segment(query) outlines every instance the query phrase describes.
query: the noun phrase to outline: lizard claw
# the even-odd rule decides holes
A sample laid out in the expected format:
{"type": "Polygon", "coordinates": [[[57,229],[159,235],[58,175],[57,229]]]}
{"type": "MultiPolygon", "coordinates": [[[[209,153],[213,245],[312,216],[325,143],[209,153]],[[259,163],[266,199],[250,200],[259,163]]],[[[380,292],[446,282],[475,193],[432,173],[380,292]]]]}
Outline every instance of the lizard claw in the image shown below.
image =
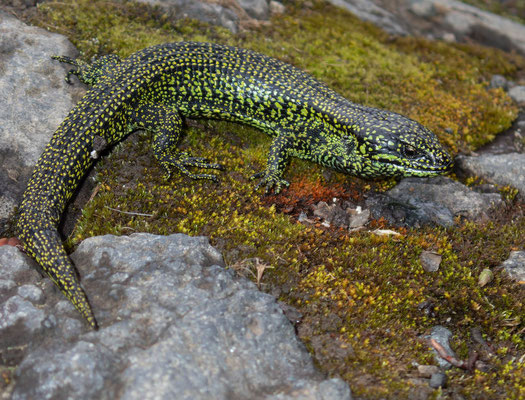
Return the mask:
{"type": "Polygon", "coordinates": [[[289,186],[289,182],[276,175],[269,173],[266,171],[262,171],[253,175],[250,179],[252,180],[256,179],[260,179],[256,186],[254,190],[256,191],[260,188],[264,186],[265,188],[265,194],[269,194],[273,190],[275,194],[279,194],[283,188],[287,188],[289,186]]]}
{"type": "Polygon", "coordinates": [[[217,183],[218,179],[215,174],[197,174],[191,173],[188,169],[188,167],[195,167],[205,169],[209,169],[224,170],[225,168],[221,164],[215,163],[209,163],[207,159],[202,157],[193,157],[184,151],[174,156],[166,156],[164,161],[163,159],[161,163],[167,172],[167,177],[171,176],[171,171],[174,167],[178,168],[181,173],[193,179],[206,179],[211,180],[217,183]]]}

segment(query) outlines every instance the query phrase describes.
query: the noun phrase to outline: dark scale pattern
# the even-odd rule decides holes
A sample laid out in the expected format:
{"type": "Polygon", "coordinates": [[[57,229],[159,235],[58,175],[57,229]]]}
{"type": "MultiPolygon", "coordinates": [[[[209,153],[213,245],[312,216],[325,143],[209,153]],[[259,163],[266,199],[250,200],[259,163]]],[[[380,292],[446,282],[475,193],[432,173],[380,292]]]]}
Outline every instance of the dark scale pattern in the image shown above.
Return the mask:
{"type": "Polygon", "coordinates": [[[155,46],[142,50],[123,60],[113,55],[100,58],[91,65],[65,57],[54,57],[75,67],[66,75],[67,82],[73,74],[92,88],[71,112],[59,127],[38,161],[19,208],[18,233],[27,250],[95,329],[96,321],[57,233],[57,226],[64,209],[83,176],[98,156],[97,150],[117,143],[135,129],[152,130],[154,155],[169,174],[175,169],[195,179],[217,179],[211,174],[193,174],[188,168],[221,169],[221,166],[176,150],[183,117],[225,119],[255,126],[273,137],[266,168],[253,177],[260,179],[258,185],[277,192],[289,184],[282,177],[290,156],[307,159],[343,172],[365,178],[397,176],[429,176],[444,173],[450,169],[451,159],[432,133],[416,122],[400,115],[351,103],[301,70],[282,62],[248,50],[207,43],[184,42],[155,46]]]}

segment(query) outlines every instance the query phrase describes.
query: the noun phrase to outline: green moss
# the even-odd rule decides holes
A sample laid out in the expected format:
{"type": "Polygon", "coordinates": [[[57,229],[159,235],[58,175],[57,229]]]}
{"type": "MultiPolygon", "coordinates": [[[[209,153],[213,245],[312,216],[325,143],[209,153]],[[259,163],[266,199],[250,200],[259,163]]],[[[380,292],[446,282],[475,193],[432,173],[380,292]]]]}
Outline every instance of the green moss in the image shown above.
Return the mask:
{"type": "MultiPolygon", "coordinates": [[[[296,159],[288,172],[291,188],[278,196],[263,196],[254,192],[250,176],[264,166],[270,139],[255,129],[225,122],[191,121],[181,148],[225,165],[228,171],[220,174],[221,183],[195,182],[176,174],[167,181],[150,153],[149,134],[133,135],[97,166],[98,192],[85,209],[69,242],[71,248],[89,236],[111,233],[119,235],[140,231],[163,234],[182,232],[193,235],[207,235],[223,253],[228,265],[244,270],[255,269],[254,259],[269,267],[262,279],[260,288],[280,294],[280,299],[298,308],[304,317],[298,331],[324,372],[345,378],[360,398],[409,398],[414,388],[406,379],[417,376],[412,362],[427,364],[435,362],[423,337],[436,324],[446,325],[455,333],[454,346],[462,359],[477,346],[470,337],[470,327],[479,326],[499,355],[487,361],[492,369],[487,373],[451,370],[445,395],[455,392],[471,398],[519,398],[523,391],[523,337],[523,291],[495,268],[508,256],[509,250],[525,248],[525,205],[516,203],[495,213],[490,221],[475,224],[458,221],[456,228],[398,229],[403,237],[380,237],[368,232],[350,233],[341,229],[299,224],[293,216],[319,201],[330,201],[334,197],[359,201],[368,190],[388,188],[393,182],[366,183],[296,159]],[[438,273],[425,273],[418,259],[423,250],[435,251],[444,256],[438,273]],[[477,277],[484,268],[494,269],[495,279],[483,289],[478,286],[477,277]],[[434,304],[434,314],[425,313],[419,306],[425,302],[434,304]],[[332,338],[319,345],[318,337],[332,338]]],[[[353,101],[409,114],[432,128],[453,151],[474,149],[509,125],[517,111],[503,92],[486,89],[491,73],[513,74],[524,69],[523,59],[479,47],[452,45],[410,38],[391,40],[375,27],[359,21],[347,13],[325,5],[293,11],[290,15],[274,18],[270,27],[232,37],[223,30],[188,21],[172,23],[158,11],[126,2],[76,0],[67,7],[61,1],[41,4],[36,20],[39,24],[68,35],[87,58],[95,53],[116,52],[123,56],[150,44],[178,40],[211,40],[253,48],[304,68],[353,101]]],[[[371,221],[370,228],[388,227],[384,220],[371,221]]]]}
{"type": "Polygon", "coordinates": [[[163,43],[190,39],[195,41],[216,40],[221,41],[228,37],[227,31],[219,27],[212,27],[194,20],[184,19],[173,21],[160,9],[129,1],[81,0],[72,0],[67,2],[59,1],[52,1],[38,4],[38,13],[31,21],[43,27],[68,36],[75,46],[80,50],[82,57],[88,60],[95,55],[103,55],[109,53],[117,53],[120,57],[125,57],[145,47],[163,43]]]}

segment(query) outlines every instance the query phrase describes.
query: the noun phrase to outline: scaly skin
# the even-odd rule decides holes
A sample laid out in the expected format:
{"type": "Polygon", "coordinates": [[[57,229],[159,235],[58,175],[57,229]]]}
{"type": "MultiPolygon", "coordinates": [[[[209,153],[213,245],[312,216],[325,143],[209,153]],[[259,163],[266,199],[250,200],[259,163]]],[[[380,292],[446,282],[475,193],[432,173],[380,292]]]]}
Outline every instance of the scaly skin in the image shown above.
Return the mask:
{"type": "Polygon", "coordinates": [[[80,181],[97,157],[97,151],[117,143],[134,130],[141,129],[152,131],[154,155],[169,174],[174,168],[194,179],[216,179],[215,175],[190,173],[189,167],[221,169],[221,165],[175,151],[184,117],[224,119],[255,126],[273,137],[266,168],[254,177],[260,179],[257,186],[278,192],[289,184],[282,176],[290,156],[307,159],[342,172],[365,178],[400,176],[431,176],[448,172],[452,160],[432,133],[416,122],[398,114],[353,104],[307,74],[285,63],[248,50],[207,43],[183,42],[149,47],[121,61],[115,56],[102,57],[91,65],[64,57],[54,57],[78,67],[68,73],[66,81],[73,75],[92,87],[59,127],[38,161],[19,208],[18,236],[29,253],[70,300],[94,329],[98,326],[85,294],[78,281],[75,270],[63,248],[57,232],[62,213],[80,181]]]}

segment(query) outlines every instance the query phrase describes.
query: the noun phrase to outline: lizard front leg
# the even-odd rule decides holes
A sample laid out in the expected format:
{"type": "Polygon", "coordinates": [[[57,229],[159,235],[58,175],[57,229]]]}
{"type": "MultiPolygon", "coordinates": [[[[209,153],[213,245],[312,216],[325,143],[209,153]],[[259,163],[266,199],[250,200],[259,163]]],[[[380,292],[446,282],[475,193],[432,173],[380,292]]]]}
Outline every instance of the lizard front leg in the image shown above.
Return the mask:
{"type": "Polygon", "coordinates": [[[182,120],[179,114],[171,108],[161,105],[150,103],[141,103],[131,111],[131,116],[132,122],[134,127],[153,132],[153,149],[155,157],[166,171],[166,177],[170,176],[173,168],[177,168],[183,174],[193,179],[208,179],[217,182],[217,177],[212,174],[196,174],[189,171],[188,167],[223,170],[223,166],[216,163],[209,163],[207,159],[200,157],[193,157],[185,152],[178,152],[176,147],[182,132],[182,120]]]}
{"type": "Polygon", "coordinates": [[[284,188],[289,186],[289,182],[282,177],[290,158],[290,153],[292,149],[292,137],[286,132],[281,132],[273,140],[270,149],[265,170],[259,172],[253,175],[250,179],[260,179],[254,190],[257,190],[261,187],[265,187],[265,192],[268,193],[273,189],[276,194],[277,194],[284,188]]]}

